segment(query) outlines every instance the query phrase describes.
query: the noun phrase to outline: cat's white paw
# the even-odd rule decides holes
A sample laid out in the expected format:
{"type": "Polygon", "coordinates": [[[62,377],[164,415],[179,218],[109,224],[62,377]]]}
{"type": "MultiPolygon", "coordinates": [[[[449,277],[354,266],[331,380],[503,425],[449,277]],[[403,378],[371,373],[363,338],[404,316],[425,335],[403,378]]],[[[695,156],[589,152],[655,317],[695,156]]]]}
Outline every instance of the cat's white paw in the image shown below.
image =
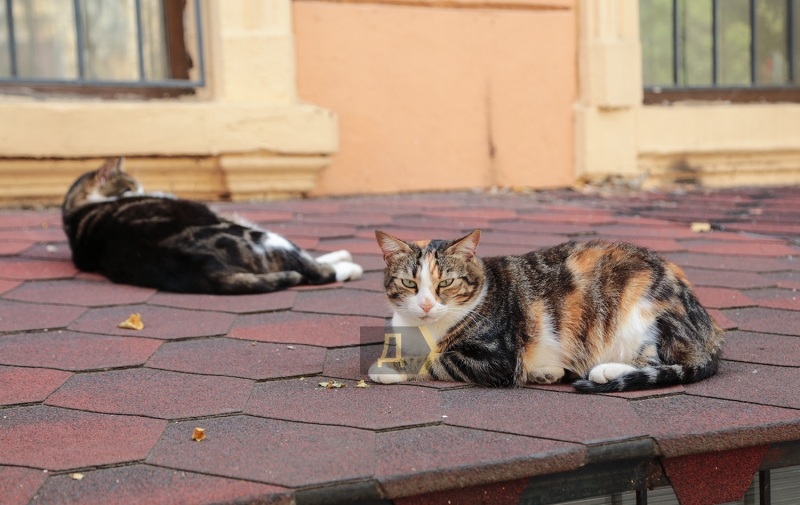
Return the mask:
{"type": "Polygon", "coordinates": [[[363,273],[363,269],[360,265],[346,261],[342,261],[331,265],[336,273],[336,280],[339,281],[355,280],[361,277],[363,273]]]}
{"type": "Polygon", "coordinates": [[[385,384],[392,384],[402,382],[406,380],[405,375],[400,373],[393,369],[385,366],[378,366],[377,363],[371,366],[368,373],[371,380],[378,383],[385,384]]]}
{"type": "Polygon", "coordinates": [[[346,250],[339,250],[319,256],[316,260],[319,263],[333,265],[337,263],[345,261],[348,262],[352,262],[352,256],[350,252],[346,250]]]}
{"type": "Polygon", "coordinates": [[[528,375],[529,379],[538,384],[552,384],[561,380],[565,374],[564,368],[558,367],[547,366],[531,371],[528,375]]]}
{"type": "Polygon", "coordinates": [[[599,384],[604,384],[637,369],[633,366],[621,363],[607,363],[595,366],[589,373],[589,380],[599,384]]]}

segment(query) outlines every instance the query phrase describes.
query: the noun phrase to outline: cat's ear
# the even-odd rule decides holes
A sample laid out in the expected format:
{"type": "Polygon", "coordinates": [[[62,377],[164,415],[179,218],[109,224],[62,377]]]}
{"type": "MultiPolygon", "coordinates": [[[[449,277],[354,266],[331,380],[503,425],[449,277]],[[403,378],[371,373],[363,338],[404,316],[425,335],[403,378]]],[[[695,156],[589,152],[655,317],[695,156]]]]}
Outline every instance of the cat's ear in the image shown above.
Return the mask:
{"type": "Polygon", "coordinates": [[[465,256],[467,260],[471,260],[475,256],[477,247],[480,239],[481,234],[480,230],[475,230],[464,237],[453,242],[445,251],[446,253],[453,254],[459,254],[465,256]]]}
{"type": "Polygon", "coordinates": [[[124,164],[124,158],[120,157],[118,158],[107,158],[105,161],[97,171],[95,177],[97,183],[101,186],[107,183],[113,176],[118,175],[123,172],[124,164]]]}
{"type": "Polygon", "coordinates": [[[392,259],[394,257],[399,254],[408,254],[412,252],[411,248],[408,244],[401,240],[391,236],[381,231],[377,230],[375,232],[377,241],[383,253],[385,262],[388,264],[392,259]]]}

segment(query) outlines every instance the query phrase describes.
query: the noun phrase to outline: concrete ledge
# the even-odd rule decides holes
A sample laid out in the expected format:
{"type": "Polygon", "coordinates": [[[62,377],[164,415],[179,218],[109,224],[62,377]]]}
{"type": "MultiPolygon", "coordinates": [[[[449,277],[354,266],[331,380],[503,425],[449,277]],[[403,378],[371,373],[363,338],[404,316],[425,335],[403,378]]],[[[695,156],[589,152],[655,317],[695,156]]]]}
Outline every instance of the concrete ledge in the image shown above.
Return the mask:
{"type": "MultiPolygon", "coordinates": [[[[147,191],[164,191],[186,198],[209,200],[243,200],[300,197],[314,188],[319,171],[330,163],[329,156],[288,156],[265,153],[236,153],[219,156],[191,157],[127,157],[126,170],[140,181],[147,191]]],[[[0,159],[0,205],[17,205],[23,203],[60,204],[70,186],[78,176],[99,166],[104,158],[93,157],[77,159],[0,159]]]]}
{"type": "Polygon", "coordinates": [[[254,103],[209,103],[160,101],[138,102],[100,101],[36,102],[7,100],[0,102],[3,118],[0,122],[0,150],[5,158],[72,158],[125,155],[136,156],[212,156],[230,152],[268,151],[279,154],[333,154],[338,148],[338,130],[336,114],[311,104],[279,106],[254,103]]]}

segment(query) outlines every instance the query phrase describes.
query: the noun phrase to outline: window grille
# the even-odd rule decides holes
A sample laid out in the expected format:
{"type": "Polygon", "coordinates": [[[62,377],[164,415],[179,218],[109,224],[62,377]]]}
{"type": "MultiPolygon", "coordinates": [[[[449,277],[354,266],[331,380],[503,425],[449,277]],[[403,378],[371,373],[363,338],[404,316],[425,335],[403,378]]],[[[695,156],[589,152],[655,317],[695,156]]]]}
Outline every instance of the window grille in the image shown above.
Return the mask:
{"type": "Polygon", "coordinates": [[[200,0],[64,0],[0,0],[0,84],[37,87],[42,86],[142,88],[197,88],[205,85],[200,0]]]}

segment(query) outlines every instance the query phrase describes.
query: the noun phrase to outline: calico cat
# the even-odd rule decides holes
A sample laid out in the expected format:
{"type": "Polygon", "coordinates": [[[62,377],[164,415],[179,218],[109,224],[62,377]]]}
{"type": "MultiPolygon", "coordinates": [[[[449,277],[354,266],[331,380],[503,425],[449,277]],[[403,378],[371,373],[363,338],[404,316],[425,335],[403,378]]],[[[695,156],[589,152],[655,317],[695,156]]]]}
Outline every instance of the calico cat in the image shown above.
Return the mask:
{"type": "Polygon", "coordinates": [[[648,250],[628,243],[572,242],[522,255],[480,259],[475,255],[481,232],[477,230],[460,239],[406,242],[379,231],[375,232],[387,265],[384,282],[387,299],[394,312],[392,327],[421,326],[436,343],[435,354],[420,357],[416,367],[407,366],[412,362],[374,364],[369,375],[375,382],[390,383],[408,380],[455,380],[496,387],[522,386],[528,382],[547,384],[577,378],[572,387],[582,392],[611,392],[653,388],[704,380],[717,372],[724,335],[698,301],[682,270],[648,250]]]}
{"type": "Polygon", "coordinates": [[[69,189],[62,206],[63,226],[69,240],[74,264],[81,270],[101,273],[114,282],[155,288],[167,291],[191,293],[234,294],[268,292],[304,283],[320,284],[359,278],[363,271],[359,265],[353,263],[349,251],[339,251],[327,254],[315,259],[285,238],[243,221],[221,217],[202,203],[179,199],[163,194],[146,194],[136,180],[124,172],[121,159],[108,159],[98,170],[84,174],[69,189]]]}

